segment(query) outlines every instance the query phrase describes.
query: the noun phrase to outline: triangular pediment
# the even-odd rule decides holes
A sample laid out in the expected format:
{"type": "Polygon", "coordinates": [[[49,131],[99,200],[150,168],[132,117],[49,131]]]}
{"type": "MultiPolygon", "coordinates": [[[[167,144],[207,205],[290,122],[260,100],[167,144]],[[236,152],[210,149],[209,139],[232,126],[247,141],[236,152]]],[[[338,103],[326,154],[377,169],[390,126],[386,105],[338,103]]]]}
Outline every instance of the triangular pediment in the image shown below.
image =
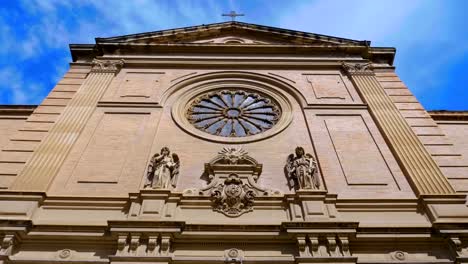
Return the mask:
{"type": "Polygon", "coordinates": [[[280,39],[276,39],[272,36],[268,37],[263,36],[259,36],[248,32],[240,33],[233,32],[231,33],[221,33],[216,36],[209,36],[205,37],[195,38],[191,40],[185,39],[186,43],[203,44],[240,44],[247,45],[251,44],[262,45],[266,45],[291,44],[284,40],[280,39]]]}
{"type": "Polygon", "coordinates": [[[340,45],[353,46],[367,46],[371,43],[368,41],[361,41],[335,37],[271,27],[239,22],[226,22],[220,23],[181,28],[136,34],[105,38],[96,38],[97,43],[155,44],[189,44],[236,45],[331,45],[342,46],[340,45]]]}

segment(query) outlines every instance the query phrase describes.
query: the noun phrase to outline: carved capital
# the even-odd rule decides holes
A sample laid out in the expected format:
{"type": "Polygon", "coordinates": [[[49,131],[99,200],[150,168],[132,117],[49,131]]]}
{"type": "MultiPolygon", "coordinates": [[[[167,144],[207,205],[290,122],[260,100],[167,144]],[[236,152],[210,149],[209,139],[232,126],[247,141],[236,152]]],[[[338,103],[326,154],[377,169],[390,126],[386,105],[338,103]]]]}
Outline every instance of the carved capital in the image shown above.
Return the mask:
{"type": "Polygon", "coordinates": [[[374,75],[373,71],[372,70],[372,64],[370,63],[349,63],[343,62],[342,65],[342,67],[347,74],[350,75],[374,75]]]}
{"type": "Polygon", "coordinates": [[[124,65],[124,61],[123,59],[117,60],[102,60],[94,59],[92,62],[92,68],[91,72],[102,73],[112,73],[117,74],[123,66],[124,65]]]}

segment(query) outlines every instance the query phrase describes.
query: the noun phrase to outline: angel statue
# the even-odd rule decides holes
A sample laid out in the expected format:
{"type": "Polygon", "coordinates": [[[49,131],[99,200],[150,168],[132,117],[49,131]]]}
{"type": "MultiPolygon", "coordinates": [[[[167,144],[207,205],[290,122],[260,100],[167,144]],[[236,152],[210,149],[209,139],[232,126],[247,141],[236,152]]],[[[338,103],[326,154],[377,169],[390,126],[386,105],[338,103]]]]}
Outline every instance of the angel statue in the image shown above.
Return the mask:
{"type": "Polygon", "coordinates": [[[307,155],[302,147],[296,147],[295,152],[295,157],[293,153],[288,156],[287,163],[285,169],[290,182],[292,186],[296,189],[320,189],[320,184],[317,173],[317,164],[315,160],[308,152],[307,155]]]}
{"type": "Polygon", "coordinates": [[[168,147],[163,147],[160,152],[155,154],[151,159],[150,163],[147,170],[147,176],[144,188],[163,189],[169,189],[176,186],[177,181],[179,172],[180,162],[178,156],[174,153],[170,156],[170,151],[168,147]]]}

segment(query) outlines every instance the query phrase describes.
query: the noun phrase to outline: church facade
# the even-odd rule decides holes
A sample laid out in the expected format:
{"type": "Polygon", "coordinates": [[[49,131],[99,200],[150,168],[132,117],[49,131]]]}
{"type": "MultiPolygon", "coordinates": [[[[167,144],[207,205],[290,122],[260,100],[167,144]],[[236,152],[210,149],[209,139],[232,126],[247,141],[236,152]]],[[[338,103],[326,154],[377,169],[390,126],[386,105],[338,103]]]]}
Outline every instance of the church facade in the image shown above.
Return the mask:
{"type": "Polygon", "coordinates": [[[0,108],[0,263],[340,263],[468,263],[468,211],[466,196],[468,189],[468,113],[427,112],[398,77],[393,64],[395,48],[373,47],[369,41],[360,41],[232,21],[228,22],[106,38],[97,38],[95,44],[72,44],[70,69],[38,107],[15,106],[0,108]]]}

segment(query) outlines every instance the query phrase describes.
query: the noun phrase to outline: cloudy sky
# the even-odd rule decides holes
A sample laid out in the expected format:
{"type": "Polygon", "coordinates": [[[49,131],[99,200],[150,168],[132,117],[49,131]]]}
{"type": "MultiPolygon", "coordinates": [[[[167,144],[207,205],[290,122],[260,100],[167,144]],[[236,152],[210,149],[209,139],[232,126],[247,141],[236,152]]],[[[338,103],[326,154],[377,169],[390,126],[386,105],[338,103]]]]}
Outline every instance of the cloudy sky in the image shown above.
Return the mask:
{"type": "Polygon", "coordinates": [[[371,40],[373,46],[391,46],[397,48],[396,65],[398,74],[427,109],[468,110],[468,21],[465,17],[468,6],[468,0],[361,0],[354,1],[340,0],[287,0],[244,0],[135,0],[131,1],[105,0],[0,0],[0,104],[39,104],[65,72],[71,59],[68,47],[69,43],[94,43],[94,37],[106,37],[226,21],[220,14],[233,10],[246,14],[240,21],[360,40],[371,40]]]}

